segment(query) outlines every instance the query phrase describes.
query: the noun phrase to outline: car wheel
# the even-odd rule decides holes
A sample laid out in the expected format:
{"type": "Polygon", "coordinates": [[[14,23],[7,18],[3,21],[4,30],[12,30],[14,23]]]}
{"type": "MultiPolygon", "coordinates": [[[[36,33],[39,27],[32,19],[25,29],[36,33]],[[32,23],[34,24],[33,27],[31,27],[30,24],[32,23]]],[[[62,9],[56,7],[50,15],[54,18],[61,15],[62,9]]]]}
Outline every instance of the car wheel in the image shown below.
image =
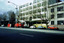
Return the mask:
{"type": "Polygon", "coordinates": [[[59,30],[59,28],[56,29],[59,30]]]}
{"type": "Polygon", "coordinates": [[[51,29],[49,28],[48,28],[49,30],[51,29]]]}
{"type": "Polygon", "coordinates": [[[34,26],[34,29],[36,29],[36,26],[34,26]]]}

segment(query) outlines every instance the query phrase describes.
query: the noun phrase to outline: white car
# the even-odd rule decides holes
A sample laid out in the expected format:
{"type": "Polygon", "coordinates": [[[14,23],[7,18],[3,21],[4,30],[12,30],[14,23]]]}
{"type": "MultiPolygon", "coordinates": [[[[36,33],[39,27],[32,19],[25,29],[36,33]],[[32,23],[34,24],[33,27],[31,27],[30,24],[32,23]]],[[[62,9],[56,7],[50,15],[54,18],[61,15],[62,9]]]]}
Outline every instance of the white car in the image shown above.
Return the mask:
{"type": "Polygon", "coordinates": [[[25,24],[24,27],[25,28],[29,28],[29,26],[25,24]]]}
{"type": "Polygon", "coordinates": [[[35,26],[30,26],[30,28],[35,28],[35,26]]]}

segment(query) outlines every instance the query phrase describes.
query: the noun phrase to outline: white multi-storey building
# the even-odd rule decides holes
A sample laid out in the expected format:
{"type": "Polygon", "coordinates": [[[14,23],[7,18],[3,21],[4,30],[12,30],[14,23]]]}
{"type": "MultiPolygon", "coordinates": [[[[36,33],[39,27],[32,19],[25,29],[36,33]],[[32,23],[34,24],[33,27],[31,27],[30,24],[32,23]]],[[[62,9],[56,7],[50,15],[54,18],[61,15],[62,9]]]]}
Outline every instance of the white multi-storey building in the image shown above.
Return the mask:
{"type": "Polygon", "coordinates": [[[23,20],[27,22],[28,24],[30,20],[31,17],[33,19],[30,21],[41,21],[41,19],[48,19],[49,21],[49,25],[53,25],[61,28],[63,27],[64,29],[64,0],[33,0],[33,2],[25,4],[20,6],[19,9],[20,20],[23,20]]]}
{"type": "Polygon", "coordinates": [[[29,23],[31,18],[33,19],[30,21],[41,21],[41,19],[46,19],[47,17],[46,18],[47,14],[47,7],[46,7],[48,3],[48,1],[46,0],[34,0],[33,2],[22,5],[19,7],[19,15],[21,15],[20,18],[20,20],[23,20],[27,22],[28,23],[29,23]]]}

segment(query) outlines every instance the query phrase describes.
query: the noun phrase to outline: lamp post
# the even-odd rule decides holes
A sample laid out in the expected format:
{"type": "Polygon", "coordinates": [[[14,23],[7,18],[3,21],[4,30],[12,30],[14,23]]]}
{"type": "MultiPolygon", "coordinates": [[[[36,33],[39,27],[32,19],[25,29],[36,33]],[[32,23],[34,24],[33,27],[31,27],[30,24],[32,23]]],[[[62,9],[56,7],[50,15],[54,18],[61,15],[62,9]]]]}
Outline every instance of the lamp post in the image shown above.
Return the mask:
{"type": "Polygon", "coordinates": [[[17,17],[19,13],[18,12],[18,5],[15,4],[15,3],[8,1],[8,3],[10,3],[16,6],[15,10],[16,8],[16,12],[15,16],[16,20],[15,20],[17,24],[17,17]]]}

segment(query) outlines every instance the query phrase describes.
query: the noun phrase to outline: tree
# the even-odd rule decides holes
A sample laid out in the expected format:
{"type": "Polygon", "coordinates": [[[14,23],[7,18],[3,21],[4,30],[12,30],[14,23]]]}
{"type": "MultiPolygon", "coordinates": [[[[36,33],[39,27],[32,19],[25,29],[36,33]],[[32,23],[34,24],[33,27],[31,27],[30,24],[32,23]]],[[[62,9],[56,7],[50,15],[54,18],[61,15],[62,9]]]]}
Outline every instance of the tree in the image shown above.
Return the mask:
{"type": "Polygon", "coordinates": [[[12,11],[8,11],[9,17],[9,21],[12,25],[12,28],[14,26],[15,22],[15,13],[12,11]]]}
{"type": "Polygon", "coordinates": [[[1,24],[4,24],[4,26],[7,26],[8,21],[7,20],[7,13],[5,11],[2,15],[1,24]]]}
{"type": "Polygon", "coordinates": [[[0,14],[0,22],[2,19],[2,14],[0,14]]]}
{"type": "Polygon", "coordinates": [[[7,16],[6,13],[3,13],[3,21],[6,21],[7,16]]]}
{"type": "Polygon", "coordinates": [[[2,23],[1,24],[2,18],[2,16],[4,15],[0,14],[0,27],[2,23]]]}

